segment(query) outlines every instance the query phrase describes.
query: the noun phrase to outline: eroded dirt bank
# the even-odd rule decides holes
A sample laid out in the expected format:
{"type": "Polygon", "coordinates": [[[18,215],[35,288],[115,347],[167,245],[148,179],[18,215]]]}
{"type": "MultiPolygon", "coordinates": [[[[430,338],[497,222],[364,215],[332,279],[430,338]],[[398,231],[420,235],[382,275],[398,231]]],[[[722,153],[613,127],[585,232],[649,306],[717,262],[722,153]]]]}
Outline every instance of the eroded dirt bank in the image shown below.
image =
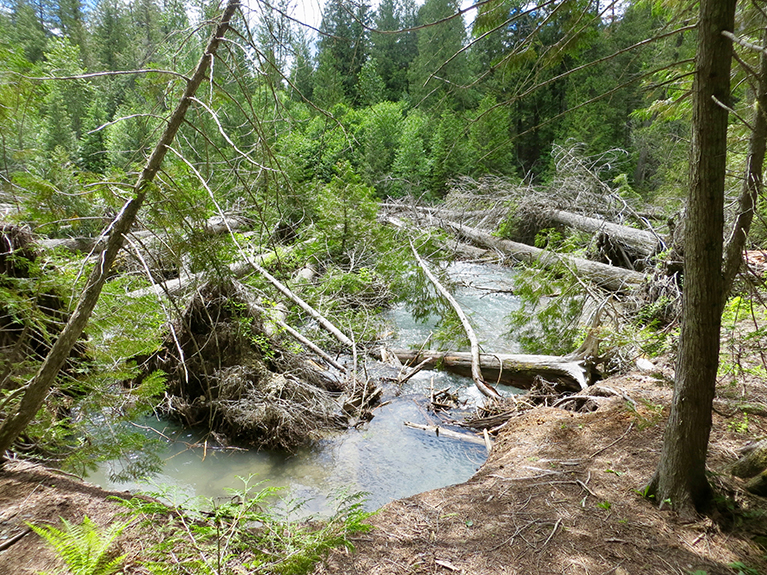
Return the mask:
{"type": "MultiPolygon", "coordinates": [[[[744,494],[737,480],[717,474],[737,458],[737,450],[752,437],[767,435],[767,417],[748,415],[746,434],[741,415],[721,393],[716,405],[709,464],[713,481],[731,499],[722,500],[713,514],[694,523],[680,523],[670,509],[659,510],[636,493],[655,468],[661,444],[662,428],[671,391],[668,381],[635,373],[601,383],[624,391],[636,404],[630,408],[624,399],[614,398],[596,412],[581,414],[542,406],[513,419],[500,436],[486,465],[467,483],[428,492],[386,505],[371,521],[376,529],[353,539],[357,552],[336,551],[316,569],[315,574],[388,574],[465,573],[478,575],[503,574],[675,574],[767,574],[767,551],[758,545],[767,543],[767,500],[744,494]]],[[[65,476],[14,462],[0,476],[0,545],[25,529],[24,521],[57,524],[60,516],[78,522],[86,515],[102,526],[114,520],[120,508],[108,498],[115,495],[65,476]]],[[[55,556],[33,532],[0,553],[0,573],[29,574],[54,568],[55,556]]],[[[120,552],[129,554],[123,573],[148,573],[138,560],[152,539],[135,526],[120,536],[120,552]]],[[[764,401],[764,394],[758,381],[747,391],[750,400],[764,401]]]]}
{"type": "MultiPolygon", "coordinates": [[[[551,408],[536,408],[515,419],[501,435],[487,464],[467,483],[428,492],[386,505],[372,520],[375,530],[354,540],[357,553],[335,552],[326,564],[317,568],[316,574],[351,575],[457,573],[481,575],[502,574],[701,574],[767,573],[767,550],[754,542],[754,537],[764,545],[767,534],[767,500],[736,491],[731,501],[722,501],[712,516],[684,525],[668,510],[658,510],[637,493],[657,465],[662,439],[662,427],[671,393],[670,385],[637,373],[601,383],[624,390],[637,404],[627,410],[625,402],[617,397],[597,412],[578,414],[551,408]],[[736,504],[746,513],[732,514],[736,504]]],[[[733,423],[743,414],[738,412],[733,420],[716,413],[708,466],[715,473],[737,458],[737,450],[747,440],[733,423]]],[[[748,419],[751,432],[762,436],[767,430],[767,420],[753,416],[748,419]]],[[[713,482],[726,491],[740,487],[733,478],[714,476],[713,482]]]]}

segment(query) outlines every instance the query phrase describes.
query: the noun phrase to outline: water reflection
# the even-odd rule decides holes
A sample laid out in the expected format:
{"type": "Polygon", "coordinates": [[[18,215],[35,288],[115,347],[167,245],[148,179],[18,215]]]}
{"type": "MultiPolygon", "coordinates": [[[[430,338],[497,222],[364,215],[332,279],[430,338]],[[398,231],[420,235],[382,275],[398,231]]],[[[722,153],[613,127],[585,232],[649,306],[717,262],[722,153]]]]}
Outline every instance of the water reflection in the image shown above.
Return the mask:
{"type": "MultiPolygon", "coordinates": [[[[400,391],[391,385],[384,397],[391,402],[376,409],[374,418],[362,428],[335,434],[293,454],[263,451],[224,451],[194,447],[200,436],[162,421],[142,422],[173,438],[162,455],[164,466],[162,473],[146,480],[118,483],[109,480],[116,463],[107,464],[89,477],[89,481],[114,489],[152,491],[159,485],[169,485],[176,489],[180,499],[196,496],[215,498],[226,496],[225,488],[239,489],[244,485],[237,477],[256,476],[255,480],[267,481],[270,486],[286,487],[292,499],[307,500],[302,514],[330,514],[334,503],[328,498],[340,489],[369,492],[365,508],[373,510],[392,500],[439,487],[467,481],[486,459],[485,447],[462,441],[440,437],[405,427],[403,421],[425,424],[436,423],[425,410],[425,398],[432,387],[437,390],[449,387],[470,407],[482,399],[470,380],[441,372],[423,371],[415,376],[400,391]]],[[[502,318],[518,304],[507,291],[511,281],[511,271],[502,267],[457,263],[450,266],[449,272],[455,281],[463,284],[456,293],[460,303],[469,312],[479,337],[488,351],[517,352],[516,345],[503,335],[502,318]]],[[[397,326],[398,336],[389,345],[403,347],[422,344],[434,325],[416,323],[404,307],[389,311],[388,317],[397,326]]],[[[512,393],[512,387],[501,392],[512,393]]]]}

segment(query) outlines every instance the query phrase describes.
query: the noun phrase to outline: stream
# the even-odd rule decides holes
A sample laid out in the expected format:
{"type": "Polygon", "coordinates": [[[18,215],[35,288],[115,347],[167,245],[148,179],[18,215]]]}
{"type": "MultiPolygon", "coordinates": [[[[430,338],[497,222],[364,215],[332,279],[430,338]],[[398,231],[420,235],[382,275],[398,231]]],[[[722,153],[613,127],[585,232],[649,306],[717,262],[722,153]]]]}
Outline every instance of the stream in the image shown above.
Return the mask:
{"type": "MultiPolygon", "coordinates": [[[[471,380],[439,371],[423,371],[412,377],[400,390],[393,383],[385,387],[384,404],[373,411],[375,417],[361,428],[336,433],[292,454],[262,450],[222,450],[199,447],[200,434],[163,420],[149,418],[135,423],[159,431],[170,439],[162,452],[163,468],[160,473],[145,479],[118,483],[110,479],[120,468],[119,462],[106,463],[88,477],[88,481],[110,489],[151,492],[166,491],[165,498],[179,504],[193,497],[219,498],[228,496],[227,488],[242,489],[244,478],[253,477],[252,483],[264,481],[266,485],[285,488],[282,497],[305,502],[297,513],[298,517],[333,514],[335,496],[362,491],[366,493],[365,508],[373,511],[390,501],[428,490],[466,481],[476,472],[488,456],[484,446],[436,436],[403,426],[404,420],[427,425],[426,410],[430,386],[437,390],[451,387],[470,411],[482,398],[471,380]]],[[[459,286],[454,295],[469,316],[485,351],[519,353],[518,344],[504,336],[506,315],[519,304],[511,293],[513,270],[495,265],[455,262],[448,269],[449,276],[459,286]]],[[[387,344],[391,347],[419,346],[427,339],[437,321],[436,316],[423,323],[416,322],[405,306],[385,312],[396,333],[387,344]]],[[[501,394],[519,393],[512,387],[499,386],[501,394]]]]}

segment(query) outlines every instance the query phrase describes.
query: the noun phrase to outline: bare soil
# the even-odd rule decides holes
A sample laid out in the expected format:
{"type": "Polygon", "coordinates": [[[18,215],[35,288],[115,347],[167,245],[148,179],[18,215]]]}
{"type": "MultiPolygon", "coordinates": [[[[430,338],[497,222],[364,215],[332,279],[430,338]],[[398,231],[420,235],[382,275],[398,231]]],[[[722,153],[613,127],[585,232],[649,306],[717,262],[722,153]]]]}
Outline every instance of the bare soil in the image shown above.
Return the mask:
{"type": "MultiPolygon", "coordinates": [[[[485,465],[469,482],[427,492],[386,505],[371,520],[374,530],[353,539],[357,551],[335,550],[315,571],[315,575],[438,574],[461,573],[479,575],[516,574],[722,574],[767,575],[767,500],[744,493],[741,481],[726,474],[727,466],[737,459],[739,449],[756,438],[767,435],[767,411],[744,418],[740,402],[766,404],[767,392],[762,381],[722,381],[716,402],[708,466],[719,497],[715,510],[693,522],[681,522],[668,505],[659,507],[638,493],[657,465],[671,392],[669,368],[656,376],[634,373],[599,383],[625,392],[636,404],[633,409],[621,398],[606,399],[595,413],[577,413],[546,407],[535,408],[513,419],[500,434],[485,465]]],[[[17,462],[0,472],[0,545],[25,529],[25,522],[57,524],[60,516],[76,522],[86,515],[102,526],[114,521],[120,508],[108,498],[113,494],[52,471],[17,462]]],[[[54,568],[57,559],[36,534],[30,533],[0,553],[0,574],[29,574],[54,568]]],[[[146,573],[138,560],[152,539],[133,526],[120,537],[121,552],[129,554],[124,573],[146,573]]]]}

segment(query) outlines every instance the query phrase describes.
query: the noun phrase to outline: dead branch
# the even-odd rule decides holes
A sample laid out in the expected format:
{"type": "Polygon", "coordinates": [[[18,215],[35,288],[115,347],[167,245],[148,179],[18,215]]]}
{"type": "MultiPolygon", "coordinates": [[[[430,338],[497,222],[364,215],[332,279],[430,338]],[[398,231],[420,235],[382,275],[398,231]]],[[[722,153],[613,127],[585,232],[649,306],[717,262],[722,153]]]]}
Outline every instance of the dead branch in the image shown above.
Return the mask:
{"type": "Polygon", "coordinates": [[[479,343],[475,333],[467,317],[453,296],[444,287],[428,268],[425,263],[420,257],[411,240],[410,244],[414,256],[427,277],[443,297],[447,300],[458,316],[466,334],[470,341],[471,349],[471,377],[480,392],[487,397],[493,399],[500,399],[501,395],[484,381],[480,368],[479,349],[479,343]]]}

